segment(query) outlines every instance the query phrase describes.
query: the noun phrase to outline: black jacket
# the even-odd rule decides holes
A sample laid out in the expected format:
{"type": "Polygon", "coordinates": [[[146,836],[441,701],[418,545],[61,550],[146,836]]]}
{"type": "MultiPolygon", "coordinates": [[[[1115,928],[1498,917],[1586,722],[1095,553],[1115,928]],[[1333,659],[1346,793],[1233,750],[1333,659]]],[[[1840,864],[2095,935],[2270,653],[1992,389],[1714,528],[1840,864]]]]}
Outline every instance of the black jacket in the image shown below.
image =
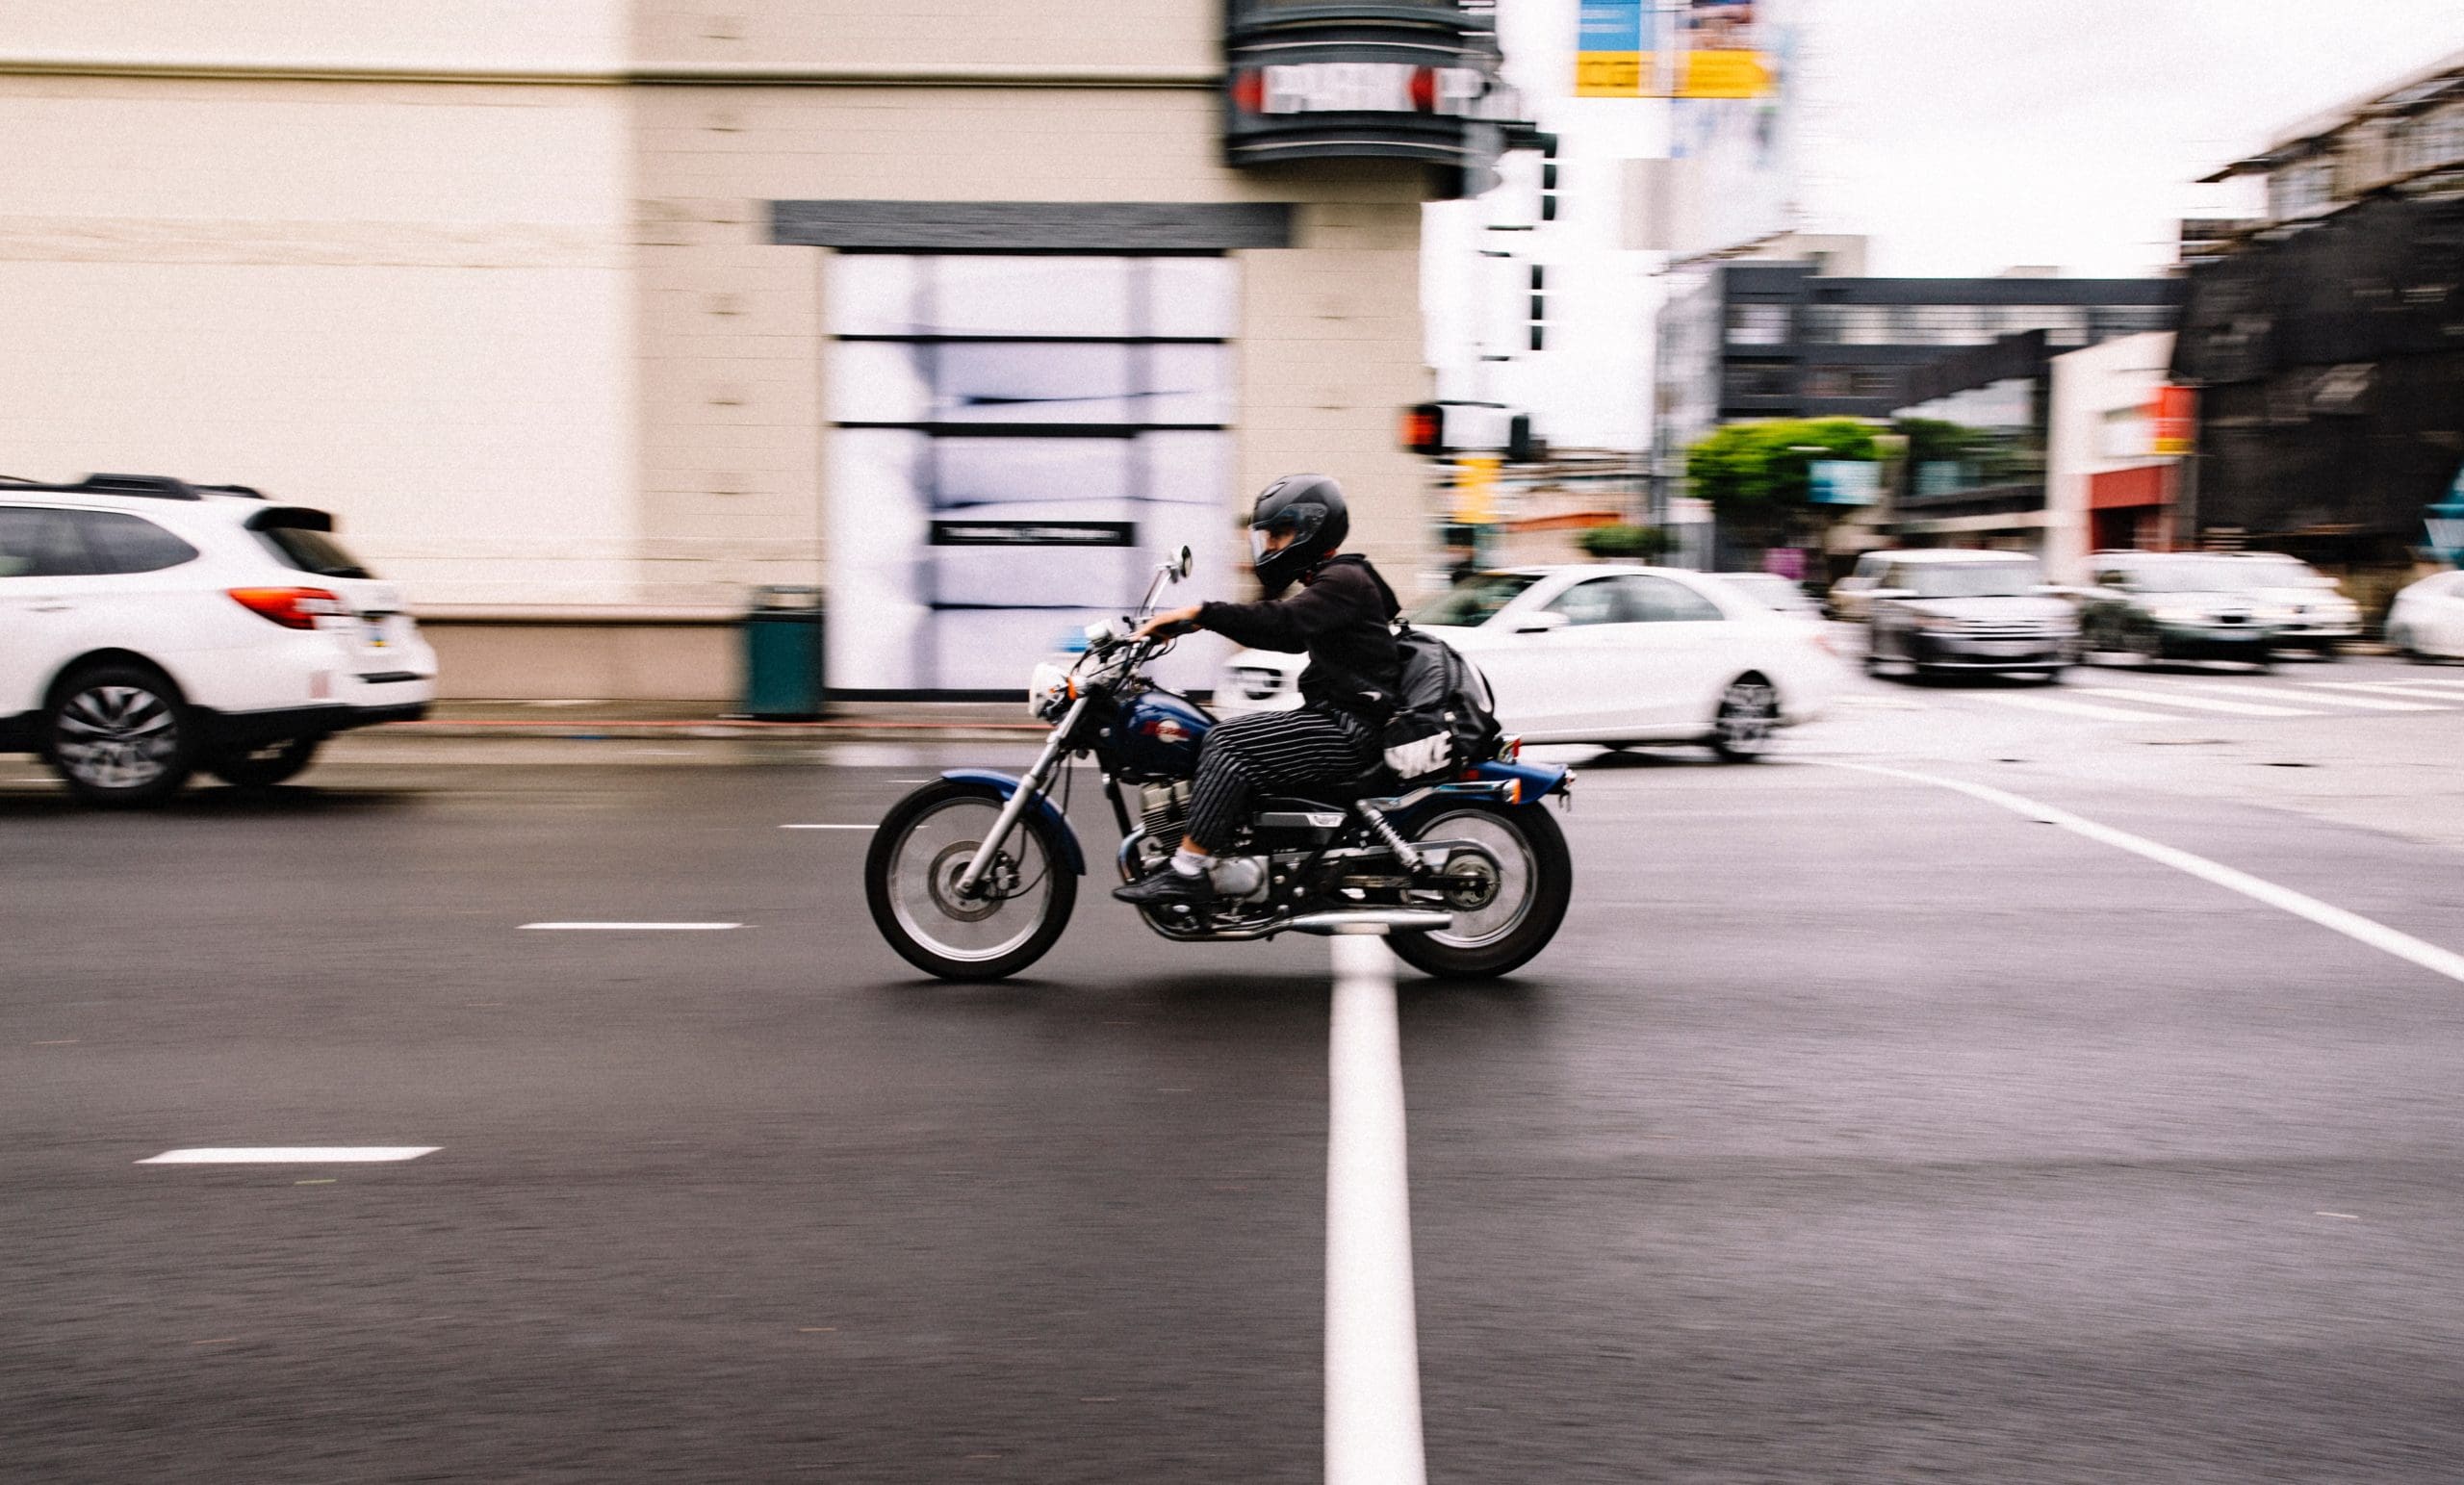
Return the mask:
{"type": "Polygon", "coordinates": [[[1338,554],[1302,576],[1298,590],[1286,597],[1253,603],[1205,602],[1198,611],[1197,625],[1251,648],[1290,653],[1306,652],[1310,663],[1299,678],[1300,691],[1307,704],[1335,707],[1381,727],[1392,713],[1400,678],[1400,661],[1390,625],[1400,609],[1392,590],[1364,556],[1338,554]]]}

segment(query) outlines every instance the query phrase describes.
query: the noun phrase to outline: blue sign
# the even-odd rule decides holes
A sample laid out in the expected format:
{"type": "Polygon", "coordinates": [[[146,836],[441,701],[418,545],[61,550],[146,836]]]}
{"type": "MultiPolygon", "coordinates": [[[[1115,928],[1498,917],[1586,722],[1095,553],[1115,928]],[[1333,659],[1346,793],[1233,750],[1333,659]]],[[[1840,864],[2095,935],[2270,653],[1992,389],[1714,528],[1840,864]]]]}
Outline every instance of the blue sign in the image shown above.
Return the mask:
{"type": "Polygon", "coordinates": [[[1871,506],[1880,502],[1880,464],[1869,460],[1818,460],[1809,463],[1810,485],[1809,499],[1810,503],[1849,506],[1871,506]]]}
{"type": "Polygon", "coordinates": [[[2464,562],[2464,472],[2460,472],[2446,502],[2426,507],[2425,525],[2431,553],[2439,560],[2454,566],[2464,562]]]}
{"type": "Polygon", "coordinates": [[[1643,51],[1643,0],[1580,0],[1578,19],[1578,52],[1632,53],[1643,51]]]}

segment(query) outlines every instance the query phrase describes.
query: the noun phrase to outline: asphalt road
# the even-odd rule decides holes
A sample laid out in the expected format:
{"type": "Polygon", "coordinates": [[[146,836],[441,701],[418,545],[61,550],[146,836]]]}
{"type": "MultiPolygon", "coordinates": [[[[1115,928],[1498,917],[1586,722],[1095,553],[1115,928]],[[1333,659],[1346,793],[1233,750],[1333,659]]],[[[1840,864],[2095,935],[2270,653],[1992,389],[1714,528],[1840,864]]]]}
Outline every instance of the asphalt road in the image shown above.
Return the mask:
{"type": "MultiPolygon", "coordinates": [[[[422,751],[371,743],[261,802],[204,787],[148,817],[91,816],[0,760],[0,1476],[31,1480],[1313,1480],[1320,1472],[1328,968],[1323,940],[1186,948],[1154,940],[1097,891],[1032,978],[989,989],[919,983],[874,936],[856,876],[866,834],[781,824],[863,824],[951,755],[730,745],[422,751]],[[212,1167],[136,1165],[169,1148],[219,1145],[436,1145],[405,1164],[212,1167]],[[727,920],[740,929],[664,935],[535,934],[520,924],[561,919],[727,920]]],[[[2000,788],[2339,906],[2429,945],[2464,951],[2453,771],[2464,707],[2184,714],[2181,727],[2006,706],[1997,688],[1859,685],[1853,703],[1768,765],[1722,769],[1675,751],[1586,765],[1567,825],[1581,881],[1564,935],[1524,976],[1489,987],[1400,983],[1422,1381],[1430,1478],[1441,1481],[1846,1479],[2450,1480],[2464,1453],[2464,985],[2235,890],[1931,782],[1832,766],[1857,760],[2000,788]],[[2402,821],[2380,821],[2388,776],[2423,791],[2402,821]]],[[[2366,663],[2258,678],[2194,672],[2083,678],[2154,689],[2464,678],[2366,663]]],[[[1110,831],[1081,794],[1080,826],[1100,863],[1110,831]]]]}

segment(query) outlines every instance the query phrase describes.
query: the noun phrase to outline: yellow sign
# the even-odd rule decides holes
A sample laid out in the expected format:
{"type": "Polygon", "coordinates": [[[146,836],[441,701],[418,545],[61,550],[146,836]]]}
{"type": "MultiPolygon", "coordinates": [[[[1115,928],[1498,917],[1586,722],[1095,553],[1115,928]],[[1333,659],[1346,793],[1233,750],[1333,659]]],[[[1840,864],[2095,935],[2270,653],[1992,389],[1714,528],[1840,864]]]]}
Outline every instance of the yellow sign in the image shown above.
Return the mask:
{"type": "Polygon", "coordinates": [[[1452,522],[1459,525],[1488,525],[1496,523],[1496,482],[1503,460],[1497,455],[1469,455],[1458,457],[1454,463],[1452,522]]]}
{"type": "Polygon", "coordinates": [[[1578,97],[1639,97],[1645,95],[1646,74],[1652,54],[1631,51],[1618,52],[1602,51],[1578,53],[1575,94],[1578,97]]]}
{"type": "Polygon", "coordinates": [[[1739,50],[1697,50],[1686,53],[1683,59],[1683,76],[1675,95],[1680,97],[1703,99],[1749,99],[1762,96],[1771,90],[1772,76],[1764,53],[1739,50]]]}

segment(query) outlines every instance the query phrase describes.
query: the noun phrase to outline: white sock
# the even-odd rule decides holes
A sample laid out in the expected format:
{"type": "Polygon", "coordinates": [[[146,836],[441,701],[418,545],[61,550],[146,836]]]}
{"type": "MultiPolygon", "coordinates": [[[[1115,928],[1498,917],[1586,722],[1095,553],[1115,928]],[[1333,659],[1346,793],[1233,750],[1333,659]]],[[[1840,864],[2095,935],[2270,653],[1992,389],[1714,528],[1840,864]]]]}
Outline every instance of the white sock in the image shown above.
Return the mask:
{"type": "Polygon", "coordinates": [[[1203,874],[1211,858],[1207,854],[1193,852],[1185,846],[1176,848],[1170,859],[1170,867],[1181,876],[1197,876],[1203,874]]]}

